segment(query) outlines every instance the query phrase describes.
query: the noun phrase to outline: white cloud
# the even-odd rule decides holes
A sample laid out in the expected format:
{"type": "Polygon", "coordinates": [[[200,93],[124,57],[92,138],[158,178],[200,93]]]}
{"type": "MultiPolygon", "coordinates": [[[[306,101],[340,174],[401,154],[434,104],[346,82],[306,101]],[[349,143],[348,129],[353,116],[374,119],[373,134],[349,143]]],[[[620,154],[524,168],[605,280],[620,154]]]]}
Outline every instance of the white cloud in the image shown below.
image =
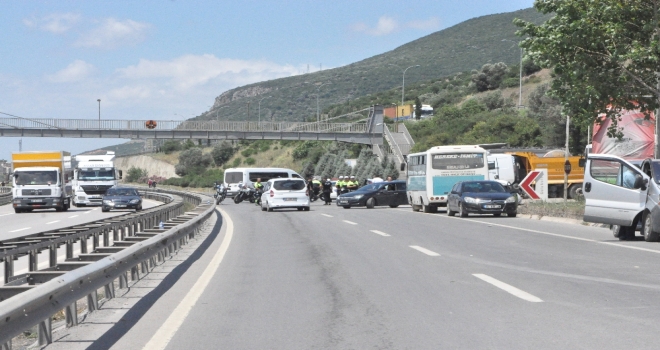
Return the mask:
{"type": "Polygon", "coordinates": [[[144,40],[151,25],[147,23],[144,23],[131,20],[120,21],[113,18],[109,18],[102,21],[101,25],[80,37],[73,45],[83,47],[96,47],[106,49],[114,48],[119,46],[134,45],[144,40]]]}
{"type": "Polygon", "coordinates": [[[393,18],[386,16],[381,16],[375,26],[371,27],[362,22],[351,25],[351,29],[356,32],[361,32],[373,36],[382,36],[390,34],[402,29],[411,29],[427,31],[432,30],[438,30],[440,27],[440,21],[436,16],[425,20],[422,19],[410,21],[404,24],[400,24],[393,18]]]}
{"type": "Polygon", "coordinates": [[[95,69],[93,65],[81,60],[76,60],[65,68],[51,75],[47,75],[47,79],[52,82],[62,83],[71,82],[75,82],[80,81],[88,77],[95,69]]]}
{"type": "Polygon", "coordinates": [[[358,23],[353,25],[352,28],[354,31],[361,32],[374,36],[380,36],[389,34],[397,30],[399,25],[396,20],[390,17],[386,16],[379,17],[379,19],[375,27],[370,27],[363,23],[358,23]]]}
{"type": "Polygon", "coordinates": [[[79,22],[80,18],[80,14],[68,13],[55,13],[39,18],[23,19],[23,24],[30,28],[36,28],[56,34],[61,34],[66,32],[79,22]]]}
{"type": "Polygon", "coordinates": [[[178,90],[186,90],[206,84],[213,80],[243,84],[293,75],[300,69],[290,65],[281,65],[266,61],[251,61],[232,59],[221,59],[209,54],[204,55],[185,55],[169,61],[154,61],[143,59],[136,65],[118,69],[122,77],[137,80],[156,80],[161,81],[171,88],[178,90]]]}

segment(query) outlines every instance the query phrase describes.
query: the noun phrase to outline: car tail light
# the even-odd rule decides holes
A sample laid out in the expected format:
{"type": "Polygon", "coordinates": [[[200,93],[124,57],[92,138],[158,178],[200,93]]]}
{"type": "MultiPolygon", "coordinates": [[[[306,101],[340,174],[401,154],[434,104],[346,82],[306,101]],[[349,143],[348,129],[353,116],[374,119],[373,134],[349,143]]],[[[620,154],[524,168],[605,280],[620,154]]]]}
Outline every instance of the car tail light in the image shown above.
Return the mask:
{"type": "Polygon", "coordinates": [[[274,191],[272,190],[270,190],[269,195],[270,197],[274,197],[274,191]]]}

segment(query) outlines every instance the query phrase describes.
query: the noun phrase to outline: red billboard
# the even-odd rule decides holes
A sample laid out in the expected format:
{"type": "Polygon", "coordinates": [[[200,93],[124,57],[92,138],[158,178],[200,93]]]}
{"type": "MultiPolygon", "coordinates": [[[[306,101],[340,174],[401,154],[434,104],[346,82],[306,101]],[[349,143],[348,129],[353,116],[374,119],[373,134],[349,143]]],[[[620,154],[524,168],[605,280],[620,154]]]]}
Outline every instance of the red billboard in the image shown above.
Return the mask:
{"type": "Polygon", "coordinates": [[[604,115],[600,117],[601,123],[594,123],[592,146],[591,153],[612,154],[630,160],[639,160],[647,158],[653,158],[654,152],[655,128],[655,116],[651,114],[650,119],[646,119],[644,114],[636,110],[631,110],[627,111],[623,111],[618,124],[618,128],[622,131],[623,135],[622,139],[612,138],[608,137],[607,130],[612,123],[611,119],[605,117],[604,115]]]}

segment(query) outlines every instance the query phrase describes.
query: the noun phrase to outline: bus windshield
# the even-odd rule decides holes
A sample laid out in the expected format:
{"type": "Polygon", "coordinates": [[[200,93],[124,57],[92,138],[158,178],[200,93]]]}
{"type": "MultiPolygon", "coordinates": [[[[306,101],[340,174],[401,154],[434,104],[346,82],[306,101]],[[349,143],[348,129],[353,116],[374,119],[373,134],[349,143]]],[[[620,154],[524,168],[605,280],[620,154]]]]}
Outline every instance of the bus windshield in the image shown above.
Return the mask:
{"type": "Polygon", "coordinates": [[[483,168],[484,166],[484,153],[446,153],[442,154],[432,154],[432,168],[439,170],[463,170],[483,168]]]}

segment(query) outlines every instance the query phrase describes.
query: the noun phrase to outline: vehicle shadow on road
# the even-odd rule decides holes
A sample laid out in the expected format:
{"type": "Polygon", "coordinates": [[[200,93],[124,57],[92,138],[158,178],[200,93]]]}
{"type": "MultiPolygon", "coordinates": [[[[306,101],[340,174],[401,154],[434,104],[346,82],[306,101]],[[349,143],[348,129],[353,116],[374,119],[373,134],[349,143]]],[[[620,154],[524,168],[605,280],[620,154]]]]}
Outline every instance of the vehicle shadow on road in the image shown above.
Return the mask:
{"type": "MultiPolygon", "coordinates": [[[[104,334],[92,343],[87,349],[100,350],[105,349],[109,349],[127,333],[151,308],[159,299],[163,295],[171,289],[196,261],[200,259],[208,249],[220,233],[223,222],[222,217],[216,210],[217,221],[211,232],[200,245],[188,258],[173,269],[153,290],[143,297],[122,317],[120,322],[116,323],[104,334]]],[[[101,311],[104,308],[100,307],[101,311]]]]}

